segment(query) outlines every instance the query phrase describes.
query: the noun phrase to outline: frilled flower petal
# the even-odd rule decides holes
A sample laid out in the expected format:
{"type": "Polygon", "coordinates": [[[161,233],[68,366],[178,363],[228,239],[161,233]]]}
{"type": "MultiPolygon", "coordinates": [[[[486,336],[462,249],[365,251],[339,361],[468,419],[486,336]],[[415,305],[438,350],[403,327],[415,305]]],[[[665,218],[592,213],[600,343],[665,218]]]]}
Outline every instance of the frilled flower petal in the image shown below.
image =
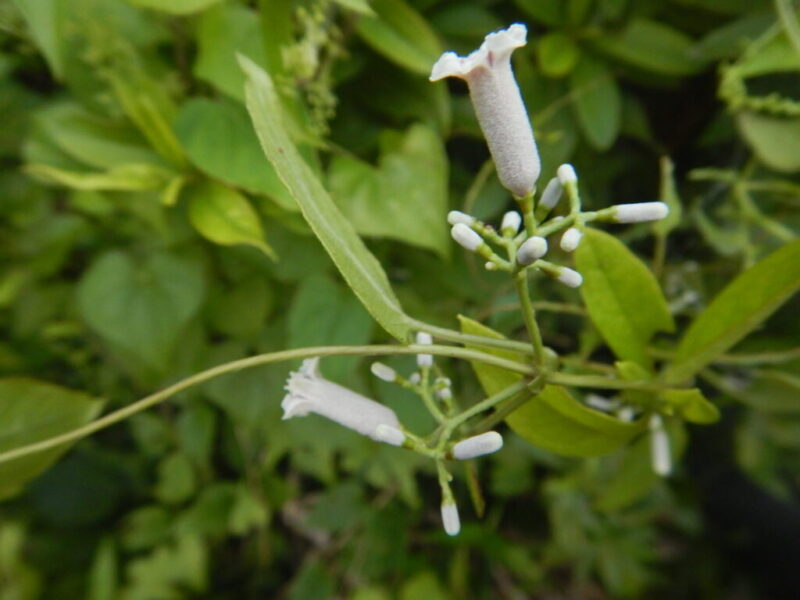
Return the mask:
{"type": "Polygon", "coordinates": [[[540,172],[540,161],[529,119],[511,68],[510,57],[514,49],[525,45],[527,30],[523,24],[513,24],[506,30],[502,30],[488,34],[479,49],[464,58],[452,52],[445,53],[433,66],[430,80],[434,81],[447,77],[457,77],[465,80],[468,84],[472,101],[482,130],[487,140],[501,183],[517,197],[522,198],[532,193],[540,172]]]}
{"type": "Polygon", "coordinates": [[[320,374],[318,366],[319,358],[312,358],[304,361],[300,369],[290,374],[285,388],[288,393],[284,398],[281,405],[284,411],[283,419],[305,416],[312,412],[318,414],[376,440],[381,441],[377,436],[377,429],[381,425],[399,428],[400,424],[394,411],[370,399],[326,379],[320,374]]]}

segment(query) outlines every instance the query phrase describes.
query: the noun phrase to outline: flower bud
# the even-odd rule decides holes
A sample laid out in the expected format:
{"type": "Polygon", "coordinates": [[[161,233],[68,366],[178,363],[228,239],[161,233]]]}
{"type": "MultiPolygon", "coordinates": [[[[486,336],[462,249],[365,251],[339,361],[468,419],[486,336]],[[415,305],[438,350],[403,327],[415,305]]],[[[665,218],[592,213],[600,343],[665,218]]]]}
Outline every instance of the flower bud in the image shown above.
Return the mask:
{"type": "Polygon", "coordinates": [[[548,245],[545,238],[538,236],[534,236],[527,239],[520,247],[517,253],[517,261],[520,265],[527,266],[533,263],[547,253],[548,245]]]}
{"type": "Polygon", "coordinates": [[[549,210],[555,207],[560,200],[563,190],[562,184],[557,177],[553,177],[547,184],[539,200],[539,206],[549,210]]]}
{"type": "Polygon", "coordinates": [[[391,426],[382,424],[377,427],[373,437],[377,441],[383,442],[398,447],[402,446],[406,438],[405,434],[398,428],[391,426]]]}
{"type": "Polygon", "coordinates": [[[653,471],[660,476],[666,476],[671,473],[672,467],[669,438],[663,426],[663,421],[660,415],[654,413],[649,419],[651,460],[653,471]]]}
{"type": "Polygon", "coordinates": [[[451,229],[451,236],[457,243],[467,250],[473,252],[483,243],[482,237],[468,226],[462,223],[456,223],[451,229]]]}
{"type": "Polygon", "coordinates": [[[577,181],[577,175],[574,168],[571,164],[565,163],[560,166],[557,171],[557,175],[560,182],[562,186],[566,186],[568,183],[572,183],[577,181]]]}
{"type": "Polygon", "coordinates": [[[578,228],[572,227],[565,231],[560,240],[560,248],[566,252],[573,252],[578,246],[583,236],[583,234],[578,228]]]}
{"type": "Polygon", "coordinates": [[[619,223],[634,223],[658,220],[665,218],[669,212],[669,208],[667,204],[663,202],[645,202],[639,203],[617,205],[613,207],[615,209],[614,220],[619,223]]]}
{"type": "Polygon", "coordinates": [[[373,362],[370,367],[372,374],[382,380],[390,383],[396,381],[397,377],[397,374],[394,369],[380,362],[373,362]]]}
{"type": "Polygon", "coordinates": [[[465,439],[455,444],[452,450],[453,457],[459,460],[466,460],[493,453],[501,449],[503,445],[503,440],[501,435],[493,430],[482,434],[465,439]]]}
{"type": "Polygon", "coordinates": [[[460,531],[460,520],[457,505],[451,501],[449,502],[443,502],[441,506],[441,513],[444,530],[450,536],[458,535],[460,531]]]}
{"type": "Polygon", "coordinates": [[[468,226],[475,222],[475,218],[465,213],[455,210],[451,210],[447,216],[447,220],[450,225],[455,225],[460,223],[468,226]]]}
{"type": "MultiPolygon", "coordinates": [[[[421,367],[429,367],[433,365],[433,356],[430,354],[417,354],[417,364],[421,367]]],[[[425,332],[418,332],[416,336],[416,343],[419,345],[428,345],[432,344],[432,336],[425,332]]]]}
{"type": "Polygon", "coordinates": [[[568,287],[575,288],[579,287],[583,281],[582,275],[578,272],[567,267],[561,267],[559,272],[556,275],[556,279],[568,287]]]}
{"type": "Polygon", "coordinates": [[[433,66],[430,80],[434,81],[451,76],[464,79],[468,85],[473,106],[492,155],[500,182],[518,198],[524,198],[532,193],[540,172],[540,161],[529,119],[511,68],[510,58],[513,50],[526,44],[526,27],[521,24],[513,24],[506,30],[501,30],[487,35],[480,48],[466,57],[460,57],[452,52],[445,52],[433,66]]]}
{"type": "Polygon", "coordinates": [[[522,219],[521,215],[515,211],[509,211],[504,214],[501,224],[501,231],[504,235],[513,236],[518,232],[521,225],[522,219]]]}

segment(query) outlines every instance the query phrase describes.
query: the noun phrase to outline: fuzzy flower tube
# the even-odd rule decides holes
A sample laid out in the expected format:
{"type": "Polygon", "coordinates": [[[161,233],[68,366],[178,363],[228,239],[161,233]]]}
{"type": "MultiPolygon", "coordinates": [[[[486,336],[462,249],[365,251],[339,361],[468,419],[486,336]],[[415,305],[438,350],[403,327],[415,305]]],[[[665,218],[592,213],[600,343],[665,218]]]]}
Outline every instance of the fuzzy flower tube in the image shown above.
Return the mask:
{"type": "Polygon", "coordinates": [[[283,419],[305,416],[311,413],[316,413],[377,441],[388,442],[386,432],[388,427],[399,432],[400,425],[396,414],[390,409],[374,401],[324,378],[319,371],[319,357],[305,360],[299,370],[291,373],[285,388],[288,393],[284,398],[281,405],[284,411],[283,419]]]}
{"type": "Polygon", "coordinates": [[[467,82],[472,102],[495,164],[500,183],[518,198],[523,198],[533,193],[540,171],[540,161],[531,125],[512,70],[510,60],[513,50],[526,44],[526,27],[522,24],[513,24],[509,28],[488,34],[479,49],[463,58],[452,52],[445,52],[433,66],[430,80],[435,81],[448,77],[459,77],[467,82]]]}

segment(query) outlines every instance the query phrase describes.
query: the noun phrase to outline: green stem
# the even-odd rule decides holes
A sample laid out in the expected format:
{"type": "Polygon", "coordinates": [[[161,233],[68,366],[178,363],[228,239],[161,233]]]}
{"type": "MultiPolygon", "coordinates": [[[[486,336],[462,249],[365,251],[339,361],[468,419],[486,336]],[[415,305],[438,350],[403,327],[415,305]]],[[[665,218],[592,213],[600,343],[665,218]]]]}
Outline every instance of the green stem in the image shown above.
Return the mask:
{"type": "Polygon", "coordinates": [[[526,233],[528,238],[536,234],[536,221],[533,210],[534,205],[533,200],[534,191],[523,198],[514,198],[517,202],[522,215],[526,233]]]}
{"type": "Polygon", "coordinates": [[[535,365],[540,366],[544,360],[544,348],[541,335],[535,315],[535,310],[531,302],[530,298],[527,274],[527,270],[523,269],[515,274],[515,287],[520,300],[521,309],[524,321],[533,346],[533,357],[535,365]]]}
{"type": "Polygon", "coordinates": [[[553,373],[548,376],[548,383],[576,387],[606,389],[628,389],[646,391],[663,391],[669,389],[674,389],[676,386],[662,384],[650,381],[629,381],[594,375],[587,375],[560,373],[553,373]]]}
{"type": "Polygon", "coordinates": [[[420,331],[424,331],[441,340],[463,344],[469,346],[473,346],[502,349],[520,353],[526,355],[530,355],[532,351],[530,344],[509,340],[462,333],[457,331],[432,325],[421,321],[413,320],[412,327],[420,331]]]}
{"type": "Polygon", "coordinates": [[[421,372],[421,380],[422,382],[419,390],[419,394],[427,408],[437,422],[440,424],[444,423],[446,419],[444,415],[436,404],[431,394],[430,377],[430,367],[422,367],[421,372]]]}
{"type": "MultiPolygon", "coordinates": [[[[533,398],[537,394],[524,390],[514,396],[512,396],[509,401],[501,405],[497,410],[480,421],[474,426],[470,428],[470,434],[475,435],[491,429],[497,424],[503,421],[506,417],[533,398]]],[[[541,375],[525,386],[530,389],[534,387],[542,379],[543,375],[541,375]]]]}
{"type": "Polygon", "coordinates": [[[127,406],[106,415],[81,427],[38,442],[0,453],[0,463],[50,449],[69,442],[73,442],[119,422],[137,413],[147,409],[175,395],[192,387],[223,375],[262,365],[289,360],[339,355],[358,355],[362,356],[404,354],[431,354],[487,363],[528,376],[535,374],[530,367],[518,362],[504,359],[473,350],[437,345],[414,345],[406,346],[384,345],[372,346],[328,346],[294,349],[259,355],[222,364],[193,375],[127,406]]]}

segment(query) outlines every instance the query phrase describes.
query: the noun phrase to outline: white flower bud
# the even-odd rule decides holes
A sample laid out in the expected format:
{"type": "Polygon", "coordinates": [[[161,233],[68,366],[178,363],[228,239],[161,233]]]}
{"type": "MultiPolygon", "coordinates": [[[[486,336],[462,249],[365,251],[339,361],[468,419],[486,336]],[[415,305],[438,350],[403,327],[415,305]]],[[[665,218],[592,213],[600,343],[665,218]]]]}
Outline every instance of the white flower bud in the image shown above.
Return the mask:
{"type": "Polygon", "coordinates": [[[539,201],[539,206],[543,207],[549,210],[555,207],[560,200],[563,190],[562,184],[557,177],[553,177],[548,183],[543,192],[539,201]]]}
{"type": "Polygon", "coordinates": [[[421,377],[420,373],[416,372],[409,377],[409,382],[413,385],[419,385],[421,382],[421,377]]]}
{"type": "Polygon", "coordinates": [[[384,425],[399,428],[399,421],[394,411],[353,391],[327,380],[318,372],[319,357],[305,360],[299,370],[291,373],[287,381],[285,388],[288,393],[284,398],[281,405],[284,411],[283,419],[305,416],[312,412],[318,414],[376,440],[377,427],[384,425]]]}
{"type": "Polygon", "coordinates": [[[572,252],[578,247],[583,236],[583,234],[579,229],[572,227],[565,231],[560,240],[560,248],[566,252],[572,252]]]}
{"type": "Polygon", "coordinates": [[[632,422],[635,417],[635,413],[634,409],[630,406],[624,406],[618,410],[616,415],[620,421],[627,422],[632,422]]]}
{"type": "Polygon", "coordinates": [[[531,264],[546,254],[548,249],[548,245],[545,238],[538,236],[534,236],[527,239],[520,247],[517,253],[517,262],[521,265],[526,266],[531,264]]]}
{"type": "MultiPolygon", "coordinates": [[[[419,354],[417,357],[417,364],[421,367],[429,367],[433,365],[433,356],[430,354],[419,354]]],[[[425,332],[418,332],[416,336],[416,343],[420,345],[428,345],[432,344],[432,336],[425,332]]]]}
{"type": "Polygon", "coordinates": [[[475,222],[475,218],[465,213],[455,210],[451,210],[447,216],[447,220],[450,225],[455,225],[460,223],[468,226],[475,222]]]}
{"type": "Polygon", "coordinates": [[[491,261],[487,261],[484,266],[487,271],[496,271],[497,269],[497,265],[491,261]]]}
{"type": "Polygon", "coordinates": [[[493,430],[482,434],[465,439],[455,444],[452,450],[453,457],[459,460],[466,460],[493,453],[501,449],[503,445],[503,440],[501,435],[493,430]]]}
{"type": "Polygon", "coordinates": [[[669,212],[669,208],[667,204],[663,202],[645,202],[639,203],[617,205],[613,207],[615,209],[614,220],[619,223],[634,223],[658,220],[665,218],[669,212]]]}
{"type": "Polygon", "coordinates": [[[405,434],[398,428],[387,425],[379,425],[376,429],[374,437],[375,440],[399,447],[402,446],[406,438],[405,434]]]}
{"type": "Polygon", "coordinates": [[[473,252],[483,243],[482,237],[468,226],[462,223],[458,223],[451,228],[451,236],[457,243],[467,250],[473,252]]]}
{"type": "Polygon", "coordinates": [[[389,382],[394,382],[397,378],[397,374],[394,369],[382,363],[378,362],[372,363],[370,368],[373,375],[384,381],[389,382]]]}
{"type": "Polygon", "coordinates": [[[653,414],[650,418],[649,424],[650,434],[650,440],[651,460],[653,471],[660,476],[666,476],[671,473],[672,467],[669,438],[663,426],[663,422],[661,416],[657,414],[653,414]]]}
{"type": "Polygon", "coordinates": [[[585,396],[585,403],[591,407],[604,412],[609,412],[617,407],[619,404],[618,400],[609,399],[599,395],[590,393],[585,396]]]}
{"type": "Polygon", "coordinates": [[[522,218],[519,212],[513,211],[509,211],[504,214],[501,224],[501,233],[509,235],[513,235],[518,232],[522,222],[522,218]]]}
{"type": "Polygon", "coordinates": [[[458,535],[460,531],[460,520],[457,505],[451,501],[446,503],[442,503],[441,508],[441,513],[444,530],[450,536],[458,535]]]}
{"type": "Polygon", "coordinates": [[[583,280],[582,275],[578,272],[572,269],[565,267],[561,267],[556,277],[558,281],[572,288],[577,288],[582,284],[583,280]]]}
{"type": "Polygon", "coordinates": [[[514,49],[525,45],[527,30],[523,24],[513,24],[506,30],[501,30],[487,35],[481,47],[466,57],[460,57],[452,52],[445,52],[433,66],[430,80],[434,81],[451,76],[462,78],[467,82],[478,120],[487,141],[501,183],[517,197],[522,198],[532,193],[540,172],[540,161],[529,119],[511,68],[510,58],[514,49]]]}
{"type": "Polygon", "coordinates": [[[557,171],[557,175],[560,182],[562,186],[566,186],[569,183],[577,181],[577,175],[574,168],[571,164],[565,163],[560,166],[557,171]]]}
{"type": "Polygon", "coordinates": [[[451,390],[448,386],[447,388],[443,388],[436,391],[436,395],[441,399],[444,400],[448,400],[452,399],[452,392],[451,390]]]}

